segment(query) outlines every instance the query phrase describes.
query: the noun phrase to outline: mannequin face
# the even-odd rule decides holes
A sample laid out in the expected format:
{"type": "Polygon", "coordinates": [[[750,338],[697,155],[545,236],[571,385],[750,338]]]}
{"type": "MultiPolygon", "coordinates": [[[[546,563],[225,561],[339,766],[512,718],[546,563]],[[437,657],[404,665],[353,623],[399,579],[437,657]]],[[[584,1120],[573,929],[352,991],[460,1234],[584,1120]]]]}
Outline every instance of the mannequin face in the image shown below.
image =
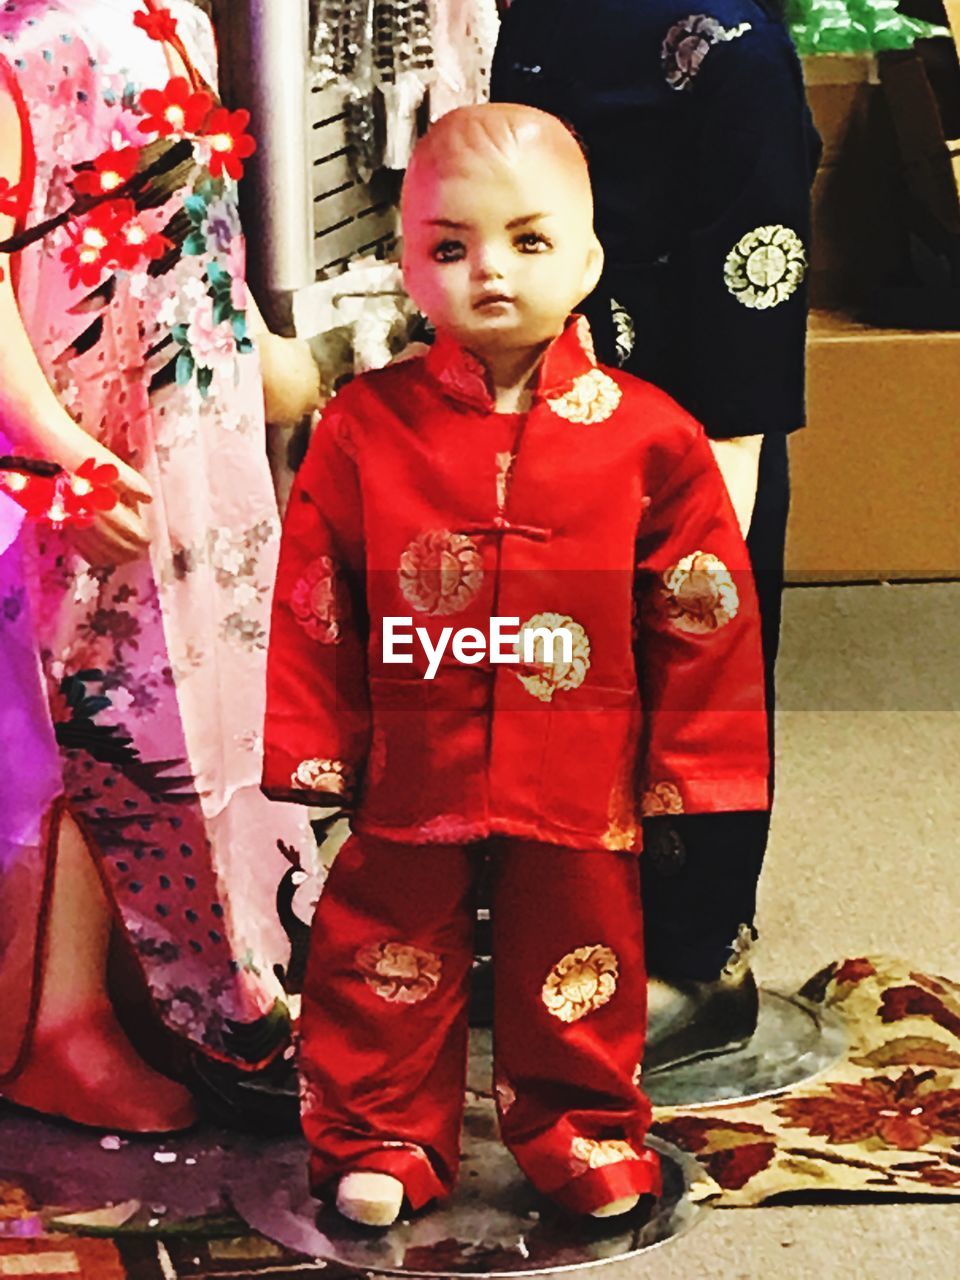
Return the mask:
{"type": "Polygon", "coordinates": [[[602,253],[592,229],[590,192],[584,168],[533,142],[519,149],[515,157],[467,151],[457,155],[455,165],[437,168],[429,159],[411,171],[403,201],[404,279],[412,298],[437,328],[480,356],[530,349],[546,344],[560,333],[569,314],[595,286],[602,264],[602,253]]]}

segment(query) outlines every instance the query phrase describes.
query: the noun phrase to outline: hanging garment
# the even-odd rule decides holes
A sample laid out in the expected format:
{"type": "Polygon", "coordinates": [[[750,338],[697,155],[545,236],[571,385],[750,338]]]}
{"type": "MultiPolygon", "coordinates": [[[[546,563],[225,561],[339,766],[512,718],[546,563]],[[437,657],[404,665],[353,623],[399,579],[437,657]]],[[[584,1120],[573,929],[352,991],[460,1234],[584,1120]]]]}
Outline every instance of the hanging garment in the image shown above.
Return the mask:
{"type": "MultiPolygon", "coordinates": [[[[289,952],[273,903],[289,862],[277,842],[309,865],[313,842],[303,812],[266,804],[259,792],[264,666],[280,524],[264,451],[262,392],[256,353],[246,332],[244,258],[234,180],[249,149],[242,116],[221,110],[189,64],[212,65],[212,43],[193,58],[134,24],[144,9],[132,0],[15,0],[0,8],[0,55],[7,84],[20,109],[24,162],[12,270],[23,320],[52,389],[85,430],[145,476],[155,497],[145,512],[151,540],[149,560],[92,569],[53,528],[24,531],[17,544],[29,565],[4,577],[1,638],[7,663],[12,642],[25,671],[35,643],[60,757],[57,790],[84,830],[155,1004],[168,1027],[207,1053],[251,1067],[270,1058],[286,1038],[288,1020],[275,970],[289,952]],[[20,606],[25,579],[31,589],[32,624],[20,606]]],[[[53,850],[42,846],[42,816],[51,795],[44,787],[28,824],[4,835],[0,897],[0,1079],[13,1068],[36,993],[37,949],[53,850]]],[[[29,766],[20,738],[4,735],[4,769],[20,777],[29,766]]],[[[179,0],[170,7],[187,39],[196,15],[179,0]]],[[[34,699],[29,722],[40,739],[46,734],[34,699]]]]}

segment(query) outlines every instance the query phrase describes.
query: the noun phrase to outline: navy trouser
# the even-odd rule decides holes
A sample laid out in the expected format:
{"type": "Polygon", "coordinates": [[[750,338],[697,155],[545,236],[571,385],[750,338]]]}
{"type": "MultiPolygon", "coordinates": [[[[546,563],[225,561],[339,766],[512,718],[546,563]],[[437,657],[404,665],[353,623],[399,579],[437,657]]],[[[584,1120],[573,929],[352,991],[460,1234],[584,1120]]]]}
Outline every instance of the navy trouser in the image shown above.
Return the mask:
{"type": "MultiPolygon", "coordinates": [[[[730,948],[741,924],[752,925],[756,907],[756,893],[769,832],[770,812],[733,812],[648,819],[644,824],[645,850],[640,859],[648,970],[652,975],[706,980],[715,979],[732,952],[730,948]]],[[[761,613],[771,757],[770,789],[773,796],[774,698],[774,671],[779,642],[789,484],[787,440],[781,433],[765,436],[760,459],[757,496],[747,541],[756,580],[761,613]]]]}

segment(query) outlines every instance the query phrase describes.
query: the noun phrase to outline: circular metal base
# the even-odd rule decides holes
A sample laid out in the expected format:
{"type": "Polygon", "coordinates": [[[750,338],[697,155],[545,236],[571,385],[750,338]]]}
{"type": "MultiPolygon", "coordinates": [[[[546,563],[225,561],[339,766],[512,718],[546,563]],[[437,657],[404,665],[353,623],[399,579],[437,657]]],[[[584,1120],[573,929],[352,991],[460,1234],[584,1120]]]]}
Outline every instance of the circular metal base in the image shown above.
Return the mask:
{"type": "Polygon", "coordinates": [[[670,1145],[651,1138],[650,1145],[661,1153],[665,1189],[651,1212],[643,1209],[616,1219],[575,1218],[536,1194],[499,1140],[494,1105],[486,1098],[475,1098],[466,1109],[460,1184],[454,1196],[384,1230],[365,1229],[344,1219],[330,1206],[311,1198],[307,1185],[304,1154],[282,1167],[261,1161],[257,1178],[229,1187],[234,1206],[251,1228],[300,1254],[379,1274],[438,1276],[527,1276],[583,1268],[636,1255],[685,1231],[702,1211],[687,1196],[690,1184],[701,1171],[695,1161],[670,1145]]]}
{"type": "Polygon", "coordinates": [[[288,1150],[304,1158],[300,1139],[273,1140],[205,1126],[171,1137],[141,1136],[125,1139],[0,1105],[0,1179],[22,1188],[36,1205],[47,1227],[79,1213],[83,1219],[70,1225],[106,1231],[161,1232],[203,1219],[234,1216],[223,1186],[246,1170],[256,1170],[265,1150],[288,1150]]]}
{"type": "Polygon", "coordinates": [[[643,1086],[654,1105],[660,1107],[700,1109],[723,1104],[752,1101],[776,1095],[811,1080],[836,1063],[849,1046],[845,1024],[836,1014],[798,996],[761,989],[758,1026],[749,1043],[740,1049],[644,1074],[643,1086]]]}

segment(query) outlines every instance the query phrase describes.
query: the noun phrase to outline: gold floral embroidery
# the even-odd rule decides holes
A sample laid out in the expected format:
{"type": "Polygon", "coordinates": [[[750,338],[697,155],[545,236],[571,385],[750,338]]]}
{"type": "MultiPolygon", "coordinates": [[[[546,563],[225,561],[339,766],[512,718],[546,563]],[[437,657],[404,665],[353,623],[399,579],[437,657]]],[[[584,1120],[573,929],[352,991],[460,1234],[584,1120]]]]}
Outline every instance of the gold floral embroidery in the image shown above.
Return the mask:
{"type": "Polygon", "coordinates": [[[601,839],[602,846],[609,851],[630,851],[634,848],[637,832],[636,825],[622,825],[616,821],[611,821],[601,839]]]}
{"type": "Polygon", "coordinates": [[[792,229],[779,224],[760,226],[743,236],[728,254],[724,266],[724,279],[727,289],[737,301],[748,308],[762,310],[774,307],[787,300],[798,288],[806,272],[806,254],[802,241],[792,229]]]}
{"type": "Polygon", "coordinates": [[[644,792],[641,803],[641,809],[643,817],[652,817],[668,815],[678,815],[684,812],[683,802],[681,793],[677,786],[671,782],[665,781],[654,784],[644,792]]]}
{"type": "Polygon", "coordinates": [[[587,945],[570,952],[552,968],[543,986],[541,995],[544,1005],[553,1016],[566,1023],[572,1023],[588,1015],[611,1000],[616,991],[619,966],[617,957],[613,950],[603,945],[587,945]]]}
{"type": "Polygon", "coordinates": [[[718,630],[736,617],[739,607],[738,591],[729,570],[717,557],[707,552],[697,551],[685,557],[664,573],[662,593],[666,602],[666,611],[673,624],[678,630],[692,634],[705,634],[718,630]]]}
{"type": "Polygon", "coordinates": [[[633,351],[636,338],[635,324],[632,317],[625,307],[614,298],[610,298],[610,303],[618,365],[623,366],[629,358],[633,351]]]}
{"type": "Polygon", "coordinates": [[[498,1076],[495,1083],[495,1094],[499,1110],[502,1115],[506,1115],[516,1102],[516,1092],[506,1077],[498,1076]]]}
{"type": "Polygon", "coordinates": [[[578,1136],[573,1139],[571,1145],[571,1154],[575,1163],[591,1170],[626,1161],[638,1161],[641,1156],[624,1140],[611,1139],[603,1140],[590,1139],[578,1136]]]}
{"type": "Polygon", "coordinates": [[[358,950],[355,959],[358,968],[368,986],[382,999],[390,1003],[413,1004],[425,1000],[437,989],[441,978],[442,960],[437,954],[398,942],[369,943],[358,950]]]}
{"type": "Polygon", "coordinates": [[[335,644],[341,639],[335,588],[335,569],[330,557],[320,556],[309,565],[295,585],[291,594],[290,607],[296,619],[307,635],[323,644],[335,644]]]}
{"type": "Polygon", "coordinates": [[[496,484],[497,506],[498,514],[503,515],[506,504],[510,472],[514,461],[514,455],[509,452],[496,453],[496,461],[497,469],[496,484]]]}
{"type": "Polygon", "coordinates": [[[592,365],[597,365],[597,357],[592,333],[589,322],[586,317],[581,315],[576,319],[575,330],[576,336],[583,352],[592,365]]]}
{"type": "Polygon", "coordinates": [[[528,692],[540,701],[549,702],[557,691],[572,690],[582,685],[590,666],[590,641],[583,627],[568,616],[550,612],[535,615],[521,625],[517,649],[521,657],[521,670],[515,673],[528,692]],[[547,661],[547,636],[542,633],[560,631],[567,630],[571,638],[571,661],[564,661],[561,636],[553,636],[550,656],[555,660],[547,661]],[[534,635],[534,663],[528,664],[523,662],[525,632],[538,633],[534,635]]]}
{"type": "Polygon", "coordinates": [[[303,760],[291,776],[291,785],[294,790],[319,791],[345,796],[351,793],[353,782],[353,770],[342,761],[321,758],[303,760]]]}
{"type": "Polygon", "coordinates": [[[716,18],[702,14],[690,14],[671,26],[663,42],[661,52],[661,62],[667,83],[673,90],[682,91],[690,88],[711,48],[718,43],[733,41],[752,29],[750,22],[743,22],[733,29],[724,28],[716,18]]]}
{"type": "Polygon", "coordinates": [[[607,421],[616,410],[622,398],[622,391],[616,381],[601,369],[594,368],[576,378],[570,390],[560,396],[546,400],[549,408],[561,418],[574,423],[592,425],[607,421]]]}
{"type": "Polygon", "coordinates": [[[299,1092],[300,1112],[301,1116],[305,1118],[317,1112],[321,1107],[323,1100],[322,1090],[305,1076],[301,1076],[299,1092]]]}
{"type": "Polygon", "coordinates": [[[483,578],[482,560],[478,548],[470,537],[445,530],[436,530],[423,533],[413,540],[402,554],[398,573],[401,592],[414,609],[424,614],[446,616],[459,612],[466,608],[479,592],[483,578]]]}
{"type": "Polygon", "coordinates": [[[417,843],[436,844],[461,844],[476,840],[486,832],[487,828],[482,822],[453,813],[437,814],[417,828],[417,843]]]}
{"type": "Polygon", "coordinates": [[[608,825],[601,841],[604,848],[613,851],[633,851],[636,842],[637,830],[633,782],[635,760],[634,741],[631,741],[631,749],[623,754],[614,783],[610,792],[607,811],[608,825]]]}

